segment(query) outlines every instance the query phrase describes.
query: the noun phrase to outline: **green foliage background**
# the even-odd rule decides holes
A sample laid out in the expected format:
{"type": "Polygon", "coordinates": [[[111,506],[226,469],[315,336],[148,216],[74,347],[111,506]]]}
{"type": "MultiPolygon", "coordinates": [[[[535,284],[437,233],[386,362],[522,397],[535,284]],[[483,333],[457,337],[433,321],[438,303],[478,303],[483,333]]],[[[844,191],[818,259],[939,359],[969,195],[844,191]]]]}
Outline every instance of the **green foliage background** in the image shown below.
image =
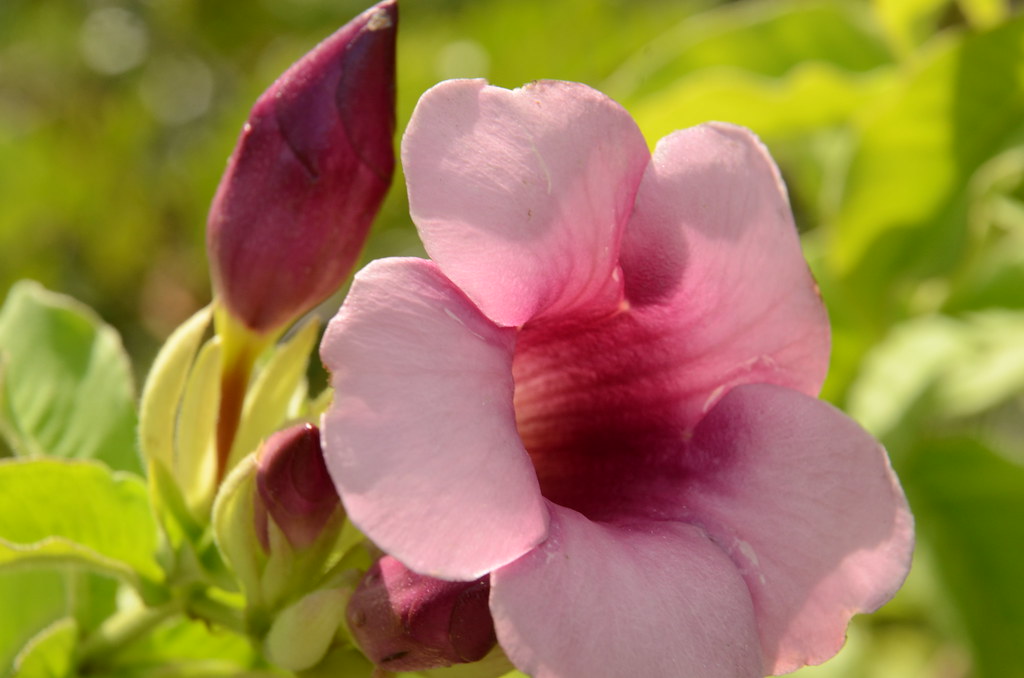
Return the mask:
{"type": "MultiPolygon", "coordinates": [[[[1024,677],[1024,263],[1024,21],[1009,3],[996,0],[780,0],[725,3],[651,0],[403,0],[399,44],[399,128],[424,89],[447,77],[483,77],[509,88],[537,78],[581,80],[609,93],[633,113],[651,143],[672,130],[715,118],[747,125],[760,134],[782,166],[809,258],[830,310],[834,334],[833,368],[824,393],[885,441],[915,511],[920,541],[908,585],[881,613],[855,621],[847,647],[833,662],[798,673],[803,677],[1024,677]]],[[[250,104],[288,64],[365,7],[362,0],[120,0],[0,0],[0,291],[26,276],[82,300],[121,332],[140,377],[162,339],[209,298],[203,239],[205,211],[250,104]]],[[[26,638],[62,616],[86,626],[108,613],[112,584],[106,579],[58,571],[0,574],[0,676],[26,638]]],[[[398,176],[364,257],[421,253],[408,217],[402,177],[398,176]]],[[[224,648],[190,626],[163,631],[165,648],[224,648]]],[[[56,626],[43,642],[63,643],[67,626],[56,626]]]]}

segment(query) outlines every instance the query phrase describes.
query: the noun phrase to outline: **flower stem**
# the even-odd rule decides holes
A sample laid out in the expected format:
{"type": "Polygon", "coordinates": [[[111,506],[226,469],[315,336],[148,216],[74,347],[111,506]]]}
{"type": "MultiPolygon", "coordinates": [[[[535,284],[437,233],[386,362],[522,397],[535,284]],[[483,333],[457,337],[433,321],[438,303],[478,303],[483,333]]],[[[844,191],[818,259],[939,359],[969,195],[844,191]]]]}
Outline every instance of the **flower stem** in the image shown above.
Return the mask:
{"type": "Polygon", "coordinates": [[[228,629],[242,636],[248,635],[248,631],[244,611],[239,608],[214,599],[204,593],[200,593],[189,599],[187,605],[187,611],[190,616],[201,619],[212,624],[228,629]]]}
{"type": "Polygon", "coordinates": [[[247,353],[228,357],[230,362],[226,361],[222,375],[220,409],[217,426],[217,483],[221,482],[226,474],[231,450],[240,421],[244,399],[252,366],[252,359],[247,353]]]}
{"type": "Polygon", "coordinates": [[[108,655],[123,648],[128,644],[148,633],[164,621],[184,611],[182,601],[176,599],[155,607],[135,607],[123,610],[110,617],[80,645],[78,654],[80,666],[99,664],[108,655]]]}
{"type": "Polygon", "coordinates": [[[218,486],[229,470],[232,448],[241,420],[245,398],[253,368],[258,357],[264,349],[275,341],[277,333],[263,334],[256,333],[231,316],[222,308],[217,308],[214,317],[217,332],[223,343],[220,402],[216,433],[217,453],[216,482],[218,486]]]}

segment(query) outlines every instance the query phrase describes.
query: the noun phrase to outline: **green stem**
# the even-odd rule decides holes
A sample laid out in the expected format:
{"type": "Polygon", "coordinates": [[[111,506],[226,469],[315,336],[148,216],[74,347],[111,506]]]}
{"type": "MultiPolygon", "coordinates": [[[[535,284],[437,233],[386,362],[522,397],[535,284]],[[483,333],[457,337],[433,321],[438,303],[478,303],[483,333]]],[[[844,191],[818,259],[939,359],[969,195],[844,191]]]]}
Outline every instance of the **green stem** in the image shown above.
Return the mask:
{"type": "Polygon", "coordinates": [[[177,599],[156,607],[140,607],[123,610],[110,617],[79,646],[79,661],[81,666],[100,663],[103,658],[148,633],[165,620],[183,612],[183,603],[177,599]]]}
{"type": "Polygon", "coordinates": [[[211,598],[204,593],[200,593],[191,598],[187,604],[187,611],[189,615],[233,631],[243,636],[248,635],[248,631],[244,611],[241,609],[211,598]]]}

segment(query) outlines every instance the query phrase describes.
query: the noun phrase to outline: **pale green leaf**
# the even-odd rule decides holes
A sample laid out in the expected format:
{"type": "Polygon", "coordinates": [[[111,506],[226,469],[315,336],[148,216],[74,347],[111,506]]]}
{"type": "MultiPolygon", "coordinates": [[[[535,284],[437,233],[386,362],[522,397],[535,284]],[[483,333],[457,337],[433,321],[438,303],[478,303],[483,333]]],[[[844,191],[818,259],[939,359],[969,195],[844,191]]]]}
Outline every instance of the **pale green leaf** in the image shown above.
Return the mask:
{"type": "Polygon", "coordinates": [[[0,313],[0,353],[5,353],[1,417],[5,419],[2,429],[17,454],[25,456],[56,456],[72,458],[97,458],[117,469],[140,471],[135,439],[136,420],[133,384],[129,362],[117,332],[99,319],[91,309],[68,297],[50,292],[32,281],[22,281],[12,288],[0,313]]]}
{"type": "Polygon", "coordinates": [[[1024,312],[992,310],[973,314],[961,319],[939,316],[918,317],[898,325],[866,355],[860,374],[849,390],[847,411],[876,436],[883,437],[899,427],[912,428],[923,417],[932,420],[978,414],[1024,391],[1024,312]]]}
{"type": "Polygon", "coordinates": [[[65,588],[65,578],[62,572],[25,570],[0,572],[0,609],[5,610],[0,616],[0,676],[5,675],[17,653],[30,638],[52,622],[68,613],[65,588]]]}
{"type": "Polygon", "coordinates": [[[892,62],[881,29],[873,24],[866,7],[854,3],[790,0],[785,2],[737,3],[717,8],[687,19],[670,29],[639,51],[606,80],[602,89],[628,104],[633,100],[669,87],[680,78],[705,68],[733,67],[754,74],[772,77],[782,76],[798,65],[813,61],[827,63],[844,71],[866,72],[892,62]]]}
{"type": "Polygon", "coordinates": [[[809,62],[796,67],[783,77],[771,77],[727,67],[708,68],[681,79],[633,104],[630,110],[651,143],[673,131],[711,120],[727,121],[748,127],[763,137],[782,138],[806,135],[811,129],[848,123],[855,113],[865,102],[892,88],[894,75],[886,68],[866,74],[846,72],[828,64],[809,62]]]}
{"type": "Polygon", "coordinates": [[[846,408],[850,415],[876,436],[883,437],[906,420],[911,409],[934,387],[949,364],[964,350],[961,325],[953,319],[942,316],[930,316],[913,319],[897,326],[866,355],[856,381],[850,386],[846,408]]]}
{"type": "Polygon", "coordinates": [[[969,315],[964,321],[962,342],[963,350],[955,359],[948,362],[937,387],[936,405],[945,413],[952,416],[965,416],[980,413],[1013,396],[1024,394],[1024,312],[992,310],[969,315]]]}
{"type": "Polygon", "coordinates": [[[65,618],[51,624],[32,638],[15,659],[13,676],[17,678],[71,678],[75,675],[74,658],[73,654],[78,640],[78,627],[73,618],[65,618]]]}
{"type": "Polygon", "coordinates": [[[0,462],[0,568],[6,569],[26,566],[68,564],[94,569],[123,578],[137,587],[158,580],[163,576],[154,558],[157,544],[155,524],[151,516],[145,486],[136,476],[115,472],[92,461],[44,460],[0,462]]]}
{"type": "Polygon", "coordinates": [[[71,567],[83,569],[123,580],[141,590],[144,585],[135,570],[126,563],[106,556],[96,550],[62,537],[49,537],[26,545],[13,544],[0,537],[0,571],[9,570],[37,569],[71,567]]]}

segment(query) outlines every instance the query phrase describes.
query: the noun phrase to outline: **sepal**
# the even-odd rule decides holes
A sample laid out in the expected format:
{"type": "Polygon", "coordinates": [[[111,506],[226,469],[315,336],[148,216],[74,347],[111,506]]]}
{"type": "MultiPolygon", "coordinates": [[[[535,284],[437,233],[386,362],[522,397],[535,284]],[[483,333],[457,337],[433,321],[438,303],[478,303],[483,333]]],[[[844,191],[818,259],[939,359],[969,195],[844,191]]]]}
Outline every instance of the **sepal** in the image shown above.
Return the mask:
{"type": "Polygon", "coordinates": [[[307,405],[307,387],[306,374],[308,363],[319,335],[320,321],[315,317],[311,317],[273,348],[266,360],[259,368],[253,383],[246,393],[239,427],[229,456],[227,468],[231,470],[238,461],[257,449],[261,441],[278,429],[283,422],[304,416],[307,405]]]}
{"type": "Polygon", "coordinates": [[[345,604],[352,590],[340,587],[313,591],[282,610],[275,618],[263,642],[264,652],[268,659],[279,666],[292,671],[303,671],[314,667],[323,659],[336,637],[345,614],[345,604]]]}
{"type": "Polygon", "coordinates": [[[255,527],[256,457],[254,453],[244,458],[229,474],[220,487],[213,505],[212,518],[213,535],[222,556],[235,575],[246,598],[248,608],[262,608],[264,604],[261,581],[262,574],[266,561],[255,527]]]}
{"type": "Polygon", "coordinates": [[[176,415],[190,370],[203,337],[207,331],[212,317],[212,307],[208,306],[201,309],[173,332],[155,358],[144,387],[141,399],[139,428],[140,444],[146,463],[157,459],[168,469],[174,468],[174,447],[176,415]]]}

